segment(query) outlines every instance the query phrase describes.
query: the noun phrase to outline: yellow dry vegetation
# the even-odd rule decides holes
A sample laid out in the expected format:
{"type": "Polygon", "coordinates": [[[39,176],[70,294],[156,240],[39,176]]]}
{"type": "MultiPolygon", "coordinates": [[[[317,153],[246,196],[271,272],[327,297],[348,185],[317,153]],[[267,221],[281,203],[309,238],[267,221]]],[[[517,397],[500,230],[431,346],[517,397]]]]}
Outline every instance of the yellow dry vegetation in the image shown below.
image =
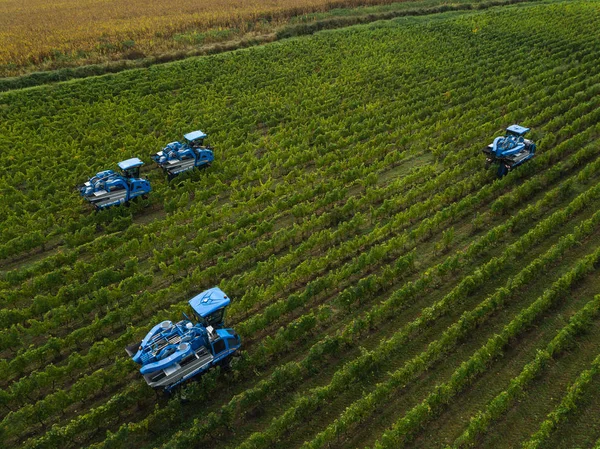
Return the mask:
{"type": "Polygon", "coordinates": [[[182,47],[186,43],[174,38],[179,34],[193,31],[200,33],[210,30],[235,29],[237,33],[244,33],[250,28],[254,31],[260,31],[267,24],[269,28],[293,16],[328,10],[332,8],[387,3],[392,0],[168,0],[0,0],[0,69],[5,72],[29,65],[39,65],[50,60],[65,58],[85,59],[90,62],[125,56],[129,53],[134,57],[182,47]]]}

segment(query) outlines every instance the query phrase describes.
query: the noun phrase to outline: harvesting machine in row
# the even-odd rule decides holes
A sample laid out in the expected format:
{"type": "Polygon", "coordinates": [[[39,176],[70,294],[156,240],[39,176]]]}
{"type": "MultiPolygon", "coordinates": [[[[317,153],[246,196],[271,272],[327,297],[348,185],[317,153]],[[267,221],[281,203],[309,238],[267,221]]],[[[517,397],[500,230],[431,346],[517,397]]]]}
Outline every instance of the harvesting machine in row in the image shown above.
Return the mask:
{"type": "Polygon", "coordinates": [[[189,300],[194,321],[184,314],[184,319],[176,323],[168,320],[155,325],[140,342],[127,347],[126,351],[133,361],[141,365],[140,371],[149,386],[169,392],[179,385],[206,372],[213,366],[228,366],[233,356],[237,355],[241,345],[241,339],[233,329],[224,327],[225,310],[231,301],[221,289],[215,287],[201,293],[189,300]]]}
{"type": "Polygon", "coordinates": [[[131,200],[140,196],[145,197],[151,190],[150,184],[146,179],[140,178],[139,172],[143,162],[137,158],[132,158],[118,163],[121,173],[110,170],[106,170],[98,173],[84,184],[80,188],[81,195],[97,209],[104,209],[113,206],[127,203],[131,200]]]}
{"type": "MultiPolygon", "coordinates": [[[[110,170],[101,171],[92,177],[79,188],[81,195],[98,210],[105,209],[110,207],[128,203],[139,196],[146,197],[151,190],[150,182],[146,179],[140,177],[140,168],[144,163],[138,158],[133,158],[117,163],[122,172],[110,170]]],[[[204,144],[204,140],[207,136],[203,131],[195,131],[184,135],[184,143],[176,142],[170,143],[162,150],[151,157],[167,174],[169,180],[177,175],[186,171],[205,166],[210,166],[214,159],[214,154],[212,148],[204,144]]]]}
{"type": "Polygon", "coordinates": [[[484,154],[486,154],[486,164],[489,168],[490,164],[499,163],[497,174],[499,178],[503,176],[513,169],[523,164],[535,156],[536,144],[530,140],[524,138],[524,135],[531,129],[515,124],[508,127],[504,136],[500,136],[495,138],[492,144],[483,149],[484,154]]]}
{"type": "Polygon", "coordinates": [[[165,171],[170,179],[179,174],[197,167],[210,166],[214,159],[214,154],[211,147],[204,144],[204,139],[208,136],[201,131],[195,131],[184,135],[184,142],[171,142],[162,150],[155,154],[152,158],[157,164],[161,168],[165,171]]]}

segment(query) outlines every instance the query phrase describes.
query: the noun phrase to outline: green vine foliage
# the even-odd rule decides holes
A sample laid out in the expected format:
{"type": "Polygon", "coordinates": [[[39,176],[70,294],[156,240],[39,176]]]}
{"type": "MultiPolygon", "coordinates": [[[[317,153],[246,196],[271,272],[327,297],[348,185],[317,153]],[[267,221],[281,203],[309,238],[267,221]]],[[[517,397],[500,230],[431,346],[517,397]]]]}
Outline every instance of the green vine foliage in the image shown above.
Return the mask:
{"type": "MultiPolygon", "coordinates": [[[[597,244],[600,197],[600,67],[597,63],[600,16],[595,1],[549,1],[433,15],[405,18],[328,31],[250,49],[0,94],[0,438],[8,447],[47,448],[214,447],[271,448],[288,444],[312,449],[350,446],[384,409],[392,420],[367,442],[376,448],[408,446],[502,357],[573,296],[592,291],[600,256],[597,244]],[[226,320],[242,337],[244,351],[228,372],[215,369],[170,398],[155,397],[123,350],[159,321],[180,318],[190,297],[217,284],[233,298],[226,320]],[[192,128],[208,132],[217,157],[212,167],[168,180],[149,163],[142,171],[154,186],[149,199],[93,214],[74,188],[96,172],[134,155],[145,159],[192,128]],[[501,179],[484,169],[481,149],[509,123],[529,125],[539,150],[534,159],[501,179]],[[425,383],[418,401],[399,414],[389,406],[389,397],[400,397],[421,379],[425,383]],[[464,343],[477,346],[440,381],[429,384],[429,375],[452,358],[464,343]],[[481,330],[496,325],[499,331],[489,336],[481,330]],[[422,346],[411,353],[406,348],[414,342],[422,346]]],[[[593,291],[534,353],[522,368],[470,417],[449,447],[476,447],[540,376],[598,321],[598,291],[593,291]]],[[[525,447],[544,447],[577,409],[599,370],[596,358],[561,393],[561,403],[533,428],[525,447]]]]}

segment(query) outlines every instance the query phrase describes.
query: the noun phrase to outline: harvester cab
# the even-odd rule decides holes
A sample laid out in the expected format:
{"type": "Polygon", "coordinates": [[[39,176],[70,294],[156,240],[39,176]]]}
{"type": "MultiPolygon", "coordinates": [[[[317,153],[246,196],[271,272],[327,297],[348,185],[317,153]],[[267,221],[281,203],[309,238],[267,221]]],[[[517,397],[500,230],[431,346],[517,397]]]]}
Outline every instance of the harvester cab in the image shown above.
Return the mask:
{"type": "Polygon", "coordinates": [[[204,143],[208,134],[198,130],[184,135],[184,142],[171,142],[162,150],[151,157],[167,174],[170,179],[183,172],[199,167],[206,167],[210,166],[214,159],[214,154],[212,148],[204,143]]]}
{"type": "Polygon", "coordinates": [[[140,371],[149,386],[170,391],[178,385],[196,376],[203,374],[215,365],[228,366],[232,358],[241,346],[240,336],[233,330],[224,326],[225,309],[230,304],[230,300],[224,292],[216,286],[197,295],[189,301],[196,323],[184,314],[184,319],[176,323],[165,321],[154,326],[141,342],[127,347],[126,351],[135,362],[142,365],[140,371]]]}
{"type": "Polygon", "coordinates": [[[500,136],[495,138],[492,144],[488,145],[483,151],[486,155],[486,167],[494,163],[498,163],[499,165],[497,174],[499,178],[505,175],[511,170],[533,158],[535,154],[536,146],[534,142],[524,138],[524,135],[530,130],[528,128],[515,124],[508,127],[504,136],[500,136]]]}
{"type": "Polygon", "coordinates": [[[188,146],[194,148],[202,148],[209,149],[212,148],[208,145],[204,146],[204,141],[207,137],[207,134],[203,132],[198,130],[184,135],[184,138],[188,146]]]}
{"type": "Polygon", "coordinates": [[[197,320],[205,326],[223,327],[226,307],[230,304],[230,300],[223,291],[216,287],[205,291],[191,299],[189,303],[197,320]]]}
{"type": "Polygon", "coordinates": [[[138,158],[132,158],[127,160],[119,162],[118,165],[121,170],[124,177],[129,178],[140,178],[140,168],[144,163],[138,158]]]}
{"type": "Polygon", "coordinates": [[[106,170],[98,173],[79,188],[82,196],[98,210],[105,209],[115,205],[126,204],[131,200],[140,196],[145,197],[151,190],[150,184],[146,179],[140,178],[140,167],[144,164],[139,158],[132,158],[118,163],[121,173],[118,173],[112,170],[106,170]]]}

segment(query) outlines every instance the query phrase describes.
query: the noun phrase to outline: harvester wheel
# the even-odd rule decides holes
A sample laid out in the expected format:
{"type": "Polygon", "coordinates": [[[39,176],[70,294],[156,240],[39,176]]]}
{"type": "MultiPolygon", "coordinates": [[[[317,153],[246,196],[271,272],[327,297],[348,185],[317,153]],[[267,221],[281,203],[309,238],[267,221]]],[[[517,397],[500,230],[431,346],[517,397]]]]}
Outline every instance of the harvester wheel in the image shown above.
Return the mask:
{"type": "Polygon", "coordinates": [[[498,168],[497,175],[498,178],[502,178],[504,176],[508,173],[508,170],[504,163],[501,163],[498,168]]]}
{"type": "Polygon", "coordinates": [[[219,364],[222,370],[222,371],[226,372],[231,370],[231,364],[232,360],[230,356],[226,359],[221,361],[219,364]]]}

